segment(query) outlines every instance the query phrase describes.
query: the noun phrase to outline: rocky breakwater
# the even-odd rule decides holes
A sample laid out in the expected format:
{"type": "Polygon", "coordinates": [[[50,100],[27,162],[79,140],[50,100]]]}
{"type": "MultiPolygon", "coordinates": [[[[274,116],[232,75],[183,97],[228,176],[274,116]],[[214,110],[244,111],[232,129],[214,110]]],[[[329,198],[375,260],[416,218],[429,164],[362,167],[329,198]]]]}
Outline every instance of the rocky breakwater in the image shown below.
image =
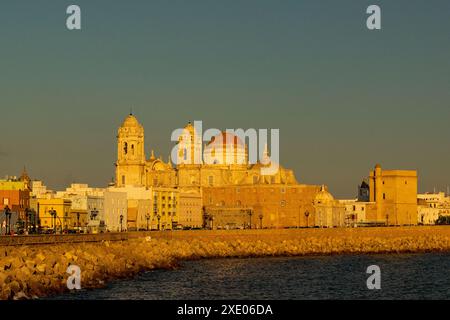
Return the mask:
{"type": "Polygon", "coordinates": [[[68,266],[75,265],[81,269],[81,288],[94,288],[103,286],[106,282],[115,279],[132,276],[142,271],[160,268],[176,268],[178,261],[205,258],[284,256],[295,256],[319,254],[347,254],[450,251],[450,232],[446,231],[435,234],[426,233],[393,235],[381,230],[379,235],[371,233],[369,238],[366,233],[335,236],[333,233],[313,233],[306,237],[299,237],[298,231],[292,233],[292,238],[286,237],[282,240],[268,232],[258,239],[248,238],[244,232],[231,240],[205,238],[191,239],[152,239],[148,237],[119,242],[109,242],[45,245],[39,246],[7,247],[0,248],[0,299],[20,299],[35,298],[67,291],[68,266]]]}

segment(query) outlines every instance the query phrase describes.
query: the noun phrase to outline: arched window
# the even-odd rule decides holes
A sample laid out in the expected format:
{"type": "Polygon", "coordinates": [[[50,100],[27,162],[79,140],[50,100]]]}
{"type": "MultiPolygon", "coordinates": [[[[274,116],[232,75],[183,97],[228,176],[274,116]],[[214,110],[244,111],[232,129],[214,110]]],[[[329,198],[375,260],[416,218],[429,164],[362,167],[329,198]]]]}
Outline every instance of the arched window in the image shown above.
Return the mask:
{"type": "Polygon", "coordinates": [[[131,152],[133,156],[134,154],[134,144],[132,144],[131,147],[131,152]]]}
{"type": "Polygon", "coordinates": [[[126,141],[124,144],[124,154],[126,155],[128,152],[128,145],[126,141]]]}

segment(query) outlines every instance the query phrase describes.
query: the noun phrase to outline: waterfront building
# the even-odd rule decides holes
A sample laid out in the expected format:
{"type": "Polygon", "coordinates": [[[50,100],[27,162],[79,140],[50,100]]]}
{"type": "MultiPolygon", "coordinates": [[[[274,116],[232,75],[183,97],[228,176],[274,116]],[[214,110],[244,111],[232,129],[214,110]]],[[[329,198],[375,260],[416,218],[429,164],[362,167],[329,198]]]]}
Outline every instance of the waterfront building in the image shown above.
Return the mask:
{"type": "Polygon", "coordinates": [[[450,197],[443,192],[439,192],[437,193],[426,193],[417,195],[418,211],[418,220],[420,224],[428,225],[432,225],[436,223],[440,216],[450,216],[450,197]]]}
{"type": "Polygon", "coordinates": [[[205,208],[205,214],[208,220],[213,219],[213,225],[217,228],[273,228],[314,226],[315,216],[314,200],[316,195],[320,190],[320,186],[303,185],[263,184],[244,184],[236,186],[208,187],[203,187],[203,200],[205,208]]]}
{"type": "Polygon", "coordinates": [[[40,219],[40,224],[43,229],[52,229],[58,231],[68,230],[73,223],[74,217],[70,215],[71,209],[71,201],[66,199],[60,198],[44,198],[42,199],[37,199],[37,209],[38,215],[40,219]]]}
{"type": "Polygon", "coordinates": [[[370,172],[369,182],[370,198],[370,202],[376,202],[374,210],[367,210],[366,215],[367,221],[377,223],[383,223],[387,225],[415,225],[418,223],[417,214],[417,171],[413,170],[382,170],[381,166],[377,164],[374,170],[370,172]]]}
{"type": "Polygon", "coordinates": [[[106,230],[105,221],[104,196],[105,188],[92,188],[85,184],[75,183],[65,189],[67,190],[57,192],[55,197],[65,199],[71,201],[70,220],[71,221],[70,228],[86,232],[95,233],[106,230]]]}
{"type": "Polygon", "coordinates": [[[145,230],[148,228],[152,230],[170,230],[174,228],[178,222],[177,207],[179,200],[179,193],[177,189],[168,187],[158,187],[132,186],[131,185],[119,187],[110,187],[107,191],[114,192],[122,192],[126,193],[127,199],[127,218],[126,222],[128,231],[145,230]]]}
{"type": "Polygon", "coordinates": [[[200,193],[192,192],[183,192],[179,194],[178,215],[178,226],[181,228],[203,228],[203,202],[202,197],[200,193]]]}
{"type": "Polygon", "coordinates": [[[127,211],[128,207],[127,202],[127,192],[113,191],[109,188],[104,192],[104,206],[105,220],[106,230],[112,232],[118,232],[127,230],[127,219],[128,221],[127,211]]]}
{"type": "Polygon", "coordinates": [[[24,168],[24,170],[20,178],[14,177],[8,177],[4,180],[0,180],[0,210],[2,213],[7,205],[14,215],[17,215],[17,219],[22,220],[26,220],[26,213],[30,208],[30,197],[29,178],[24,168]]]}
{"type": "Polygon", "coordinates": [[[316,195],[314,199],[315,217],[315,221],[314,225],[320,227],[345,227],[345,206],[338,201],[326,190],[325,186],[322,186],[320,190],[316,195]]]}
{"type": "Polygon", "coordinates": [[[374,202],[365,201],[361,201],[357,199],[344,199],[342,200],[337,200],[345,207],[345,226],[349,227],[353,227],[362,226],[366,225],[366,213],[368,210],[368,208],[373,208],[375,204],[374,202]]]}

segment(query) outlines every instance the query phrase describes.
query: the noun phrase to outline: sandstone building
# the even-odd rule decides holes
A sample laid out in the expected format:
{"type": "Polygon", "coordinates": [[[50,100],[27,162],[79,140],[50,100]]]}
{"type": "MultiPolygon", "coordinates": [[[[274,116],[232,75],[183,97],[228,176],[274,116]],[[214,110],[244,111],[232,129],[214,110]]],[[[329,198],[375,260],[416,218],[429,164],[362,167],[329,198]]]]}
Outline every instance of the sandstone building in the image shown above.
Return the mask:
{"type": "MultiPolygon", "coordinates": [[[[155,157],[154,152],[147,159],[144,148],[144,129],[135,116],[130,114],[124,121],[118,130],[117,141],[116,183],[118,189],[131,186],[148,188],[157,187],[176,188],[180,193],[179,204],[183,205],[194,202],[183,199],[183,195],[196,194],[200,195],[202,202],[187,210],[179,207],[180,212],[197,212],[195,226],[198,225],[200,211],[203,216],[203,227],[225,228],[292,227],[315,226],[315,213],[314,200],[321,190],[321,186],[300,184],[295,177],[293,171],[280,166],[277,172],[271,175],[263,175],[261,169],[266,162],[249,164],[247,146],[237,137],[224,132],[210,140],[204,147],[205,154],[215,157],[214,162],[200,160],[200,164],[193,159],[202,145],[201,138],[190,122],[184,129],[184,134],[179,136],[177,165],[172,164],[170,157],[167,162],[155,157]]],[[[178,222],[183,226],[189,218],[180,216],[178,222]]],[[[324,226],[339,226],[344,223],[343,222],[326,224],[324,226]]],[[[264,156],[268,157],[267,149],[264,156]]],[[[332,215],[329,209],[327,214],[332,215]]]]}

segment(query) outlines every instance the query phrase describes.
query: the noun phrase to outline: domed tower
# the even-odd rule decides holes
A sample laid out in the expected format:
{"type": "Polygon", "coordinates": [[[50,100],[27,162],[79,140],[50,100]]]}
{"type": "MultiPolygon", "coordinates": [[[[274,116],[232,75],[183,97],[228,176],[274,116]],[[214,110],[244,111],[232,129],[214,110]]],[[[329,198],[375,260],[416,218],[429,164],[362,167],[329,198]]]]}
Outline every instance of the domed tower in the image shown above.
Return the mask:
{"type": "Polygon", "coordinates": [[[201,133],[197,132],[195,126],[190,122],[183,128],[183,133],[179,136],[178,141],[178,150],[177,159],[175,159],[177,165],[202,165],[202,140],[201,133]]]}
{"type": "Polygon", "coordinates": [[[144,128],[138,121],[135,116],[130,113],[119,128],[117,138],[117,154],[118,156],[116,164],[116,186],[120,187],[128,185],[142,186],[144,183],[145,155],[144,146],[144,128]]]}
{"type": "Polygon", "coordinates": [[[315,197],[314,201],[315,213],[315,225],[321,227],[329,227],[333,226],[333,211],[334,197],[326,189],[324,185],[322,185],[320,190],[315,197]]]}

